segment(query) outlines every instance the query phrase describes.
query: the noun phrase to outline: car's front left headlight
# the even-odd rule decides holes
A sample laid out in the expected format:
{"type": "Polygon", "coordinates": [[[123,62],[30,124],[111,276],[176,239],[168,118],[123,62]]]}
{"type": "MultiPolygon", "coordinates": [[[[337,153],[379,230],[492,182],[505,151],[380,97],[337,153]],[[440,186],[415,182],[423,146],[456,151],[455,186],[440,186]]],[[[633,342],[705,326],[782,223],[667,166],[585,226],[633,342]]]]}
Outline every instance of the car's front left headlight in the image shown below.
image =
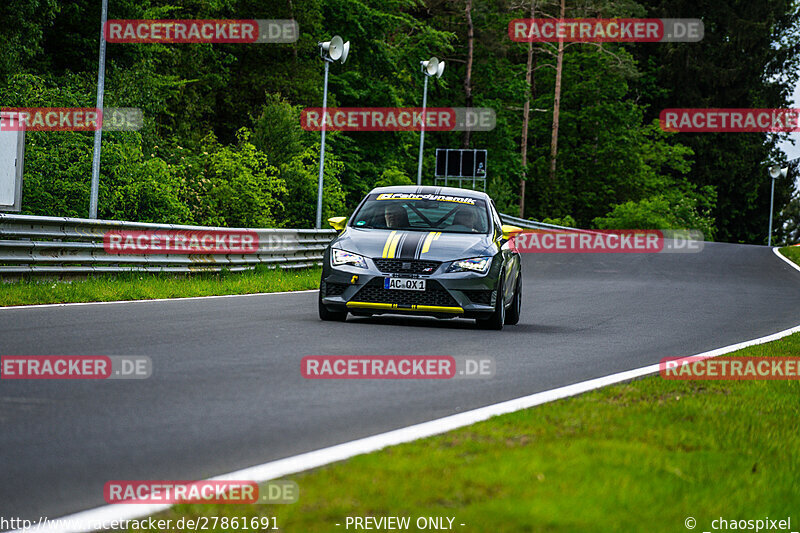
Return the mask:
{"type": "Polygon", "coordinates": [[[367,268],[367,264],[365,258],[361,255],[338,249],[332,249],[331,260],[332,266],[338,266],[346,264],[362,268],[367,268]]]}
{"type": "Polygon", "coordinates": [[[490,269],[492,258],[490,257],[477,257],[473,258],[465,259],[454,261],[447,270],[448,273],[455,272],[470,272],[485,273],[490,269]]]}

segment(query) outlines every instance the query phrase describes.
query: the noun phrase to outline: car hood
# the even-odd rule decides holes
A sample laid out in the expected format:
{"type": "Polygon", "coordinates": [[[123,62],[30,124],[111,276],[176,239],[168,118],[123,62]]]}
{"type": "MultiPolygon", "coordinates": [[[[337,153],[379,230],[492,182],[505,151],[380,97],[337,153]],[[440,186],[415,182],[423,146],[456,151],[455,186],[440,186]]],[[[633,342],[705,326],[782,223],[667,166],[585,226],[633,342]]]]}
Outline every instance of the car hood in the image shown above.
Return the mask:
{"type": "Polygon", "coordinates": [[[372,258],[392,257],[400,259],[419,259],[437,261],[452,261],[458,259],[482,256],[495,256],[496,248],[489,235],[418,231],[397,231],[378,229],[361,229],[348,227],[332,242],[332,247],[338,248],[372,258]]]}

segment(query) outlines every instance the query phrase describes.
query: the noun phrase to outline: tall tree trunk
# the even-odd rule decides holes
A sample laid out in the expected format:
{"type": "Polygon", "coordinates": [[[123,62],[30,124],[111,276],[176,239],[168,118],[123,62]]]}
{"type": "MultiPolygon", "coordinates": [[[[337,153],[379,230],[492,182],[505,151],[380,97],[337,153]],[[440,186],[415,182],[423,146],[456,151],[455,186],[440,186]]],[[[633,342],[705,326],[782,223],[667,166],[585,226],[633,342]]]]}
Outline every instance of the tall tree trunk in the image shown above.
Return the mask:
{"type": "MultiPolygon", "coordinates": [[[[295,20],[293,5],[292,0],[287,0],[288,7],[289,11],[289,17],[291,20],[295,20]]],[[[298,57],[297,41],[292,45],[294,61],[296,64],[298,57]]],[[[299,34],[298,37],[299,40],[299,34]]]]}
{"type": "MultiPolygon", "coordinates": [[[[519,184],[519,194],[520,198],[519,213],[519,218],[525,218],[525,200],[527,172],[527,152],[529,128],[531,94],[533,89],[533,71],[534,65],[533,42],[529,40],[528,45],[526,71],[526,85],[527,87],[526,96],[523,108],[523,116],[521,140],[521,152],[522,174],[519,184]]],[[[535,18],[535,0],[531,0],[530,19],[535,18]]]]}
{"type": "MultiPolygon", "coordinates": [[[[464,81],[465,105],[468,108],[472,107],[473,100],[472,95],[471,77],[473,61],[474,41],[474,28],[471,14],[472,6],[472,0],[466,0],[465,11],[467,26],[467,53],[465,75],[464,81]]],[[[462,146],[465,149],[469,148],[470,138],[471,133],[468,129],[464,131],[462,146]]]]}
{"type": "MultiPolygon", "coordinates": [[[[562,77],[564,48],[564,40],[559,38],[558,46],[554,100],[554,105],[550,159],[550,167],[549,178],[551,185],[555,184],[556,176],[557,148],[558,140],[559,118],[562,77]]],[[[562,21],[565,17],[565,0],[561,0],[560,18],[562,21]]]]}

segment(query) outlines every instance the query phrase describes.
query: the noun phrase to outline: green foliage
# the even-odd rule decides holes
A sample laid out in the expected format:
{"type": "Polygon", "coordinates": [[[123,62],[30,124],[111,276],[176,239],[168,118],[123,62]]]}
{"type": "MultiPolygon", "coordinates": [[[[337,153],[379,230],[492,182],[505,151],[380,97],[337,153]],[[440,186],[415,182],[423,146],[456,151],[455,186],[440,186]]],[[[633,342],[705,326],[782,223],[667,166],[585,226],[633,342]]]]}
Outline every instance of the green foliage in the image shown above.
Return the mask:
{"type": "MultiPolygon", "coordinates": [[[[149,222],[191,222],[189,209],[179,200],[180,183],[162,159],[144,157],[142,135],[130,132],[104,133],[98,208],[100,218],[149,222]]],[[[85,132],[27,132],[26,138],[25,171],[23,193],[23,213],[79,217],[88,217],[88,209],[94,134],[85,132]]],[[[14,106],[45,106],[86,107],[85,87],[91,86],[84,76],[70,75],[63,77],[60,84],[33,75],[22,74],[11,77],[3,92],[3,100],[14,106]]]]}
{"type": "Polygon", "coordinates": [[[88,217],[91,172],[92,144],[91,137],[84,133],[70,132],[51,133],[39,132],[26,134],[25,170],[23,186],[22,214],[79,217],[88,217]]]}
{"type": "Polygon", "coordinates": [[[634,199],[615,204],[605,216],[593,218],[593,224],[600,229],[685,229],[702,230],[706,240],[712,240],[716,232],[712,212],[716,202],[716,192],[713,186],[698,187],[686,180],[685,175],[690,172],[693,150],[680,144],[670,144],[669,140],[674,134],[663,132],[655,122],[640,129],[641,141],[638,147],[639,173],[638,193],[631,194],[634,199]]]}
{"type": "MultiPolygon", "coordinates": [[[[299,227],[310,228],[315,226],[318,186],[319,158],[319,144],[308,148],[285,164],[280,166],[280,175],[287,185],[288,191],[287,197],[285,202],[287,217],[285,222],[287,227],[299,227]]],[[[322,219],[323,223],[327,218],[346,215],[348,211],[345,202],[345,194],[338,177],[344,170],[344,165],[334,154],[326,153],[323,180],[323,200],[322,219]]]]}
{"type": "Polygon", "coordinates": [[[185,198],[195,220],[202,225],[237,227],[279,227],[284,214],[282,200],[287,192],[286,184],[278,175],[277,169],[269,164],[266,154],[257,150],[250,140],[251,132],[243,127],[237,134],[238,144],[230,146],[222,145],[212,133],[207,136],[201,142],[202,153],[185,158],[177,170],[186,183],[185,198]]]}
{"type": "Polygon", "coordinates": [[[4,79],[11,74],[21,72],[25,66],[33,62],[42,55],[45,31],[51,26],[60,9],[57,0],[4,0],[0,5],[0,20],[2,24],[0,44],[0,79],[4,79]]]}
{"type": "MultiPolygon", "coordinates": [[[[465,87],[468,42],[464,4],[423,0],[300,0],[272,3],[255,0],[114,0],[110,6],[110,19],[205,18],[296,19],[301,30],[297,43],[279,45],[163,44],[108,44],[105,105],[142,108],[146,122],[140,133],[104,133],[99,216],[138,220],[202,224],[307,227],[315,222],[320,133],[305,131],[299,126],[302,109],[322,105],[323,67],[315,44],[338,32],[353,44],[347,63],[330,65],[328,105],[332,107],[421,106],[423,80],[418,61],[434,55],[448,62],[443,78],[428,80],[428,106],[487,106],[496,112],[497,124],[492,132],[426,132],[422,183],[433,184],[435,148],[486,148],[489,152],[486,189],[503,213],[519,212],[519,179],[526,174],[525,217],[571,220],[578,226],[639,224],[704,228],[724,240],[763,242],[763,218],[768,211],[769,183],[764,174],[765,164],[782,160],[774,145],[781,136],[760,134],[665,134],[655,122],[659,112],[666,107],[783,107],[800,72],[800,6],[788,0],[699,5],[688,0],[596,0],[567,4],[567,17],[701,17],[707,30],[701,43],[623,44],[569,44],[565,49],[555,176],[550,177],[550,148],[554,98],[556,45],[535,43],[532,84],[525,83],[528,44],[511,42],[507,32],[510,19],[530,16],[528,3],[473,2],[474,51],[469,95],[465,87]],[[521,160],[522,106],[529,90],[531,106],[526,169],[521,160]]],[[[95,0],[6,0],[0,8],[0,100],[3,106],[94,106],[99,8],[95,0]]],[[[327,132],[323,215],[345,215],[375,186],[415,182],[419,132],[327,132]]],[[[92,152],[92,133],[29,133],[22,208],[30,214],[86,216],[92,152]]],[[[776,213],[782,213],[792,194],[788,179],[776,188],[776,213]]],[[[558,16],[558,1],[536,2],[537,16],[558,16]]],[[[775,219],[790,225],[795,218],[791,206],[775,219]]]]}
{"type": "MultiPolygon", "coordinates": [[[[636,47],[632,49],[639,62],[652,68],[645,84],[636,89],[651,118],[655,118],[664,108],[778,108],[791,107],[789,98],[800,74],[800,4],[792,0],[711,2],[699,5],[695,0],[640,0],[652,17],[686,16],[703,18],[705,29],[703,40],[690,46],[679,43],[636,47]],[[652,84],[662,87],[661,91],[651,91],[652,84]]],[[[720,240],[735,242],[764,242],[764,220],[769,211],[770,189],[765,166],[780,160],[775,148],[782,135],[755,133],[706,133],[702,134],[678,134],[677,139],[695,152],[695,164],[689,178],[697,186],[712,185],[718,193],[718,200],[713,212],[720,240]]],[[[776,204],[778,210],[790,200],[791,184],[784,181],[776,184],[776,204]]]]}
{"type": "Polygon", "coordinates": [[[159,158],[153,157],[146,157],[141,148],[141,136],[137,133],[120,134],[131,138],[120,142],[107,144],[103,153],[102,166],[105,170],[103,174],[98,202],[98,214],[100,218],[160,223],[189,223],[193,221],[189,207],[180,200],[182,183],[170,164],[159,158]]]}
{"type": "Polygon", "coordinates": [[[279,166],[288,162],[303,152],[306,145],[311,144],[310,134],[304,131],[301,126],[300,119],[301,106],[293,106],[284,98],[279,95],[266,94],[266,102],[259,116],[255,121],[253,143],[258,149],[270,155],[270,159],[274,164],[279,166]]]}
{"type": "Polygon", "coordinates": [[[796,194],[786,207],[780,214],[774,225],[775,233],[773,240],[776,244],[791,245],[800,244],[800,194],[796,194]]]}
{"type": "Polygon", "coordinates": [[[543,223],[558,225],[572,228],[577,227],[577,222],[572,216],[568,215],[560,218],[546,218],[542,220],[543,223]]]}
{"type": "Polygon", "coordinates": [[[598,217],[593,220],[596,227],[602,229],[684,229],[699,230],[703,232],[705,240],[713,240],[714,236],[713,218],[709,216],[708,203],[703,204],[701,198],[678,194],[670,195],[658,195],[635,202],[631,201],[616,205],[606,217],[598,217]]]}
{"type": "Polygon", "coordinates": [[[380,179],[375,184],[376,187],[381,187],[401,185],[413,185],[414,183],[405,172],[394,167],[390,167],[383,172],[380,179]]]}

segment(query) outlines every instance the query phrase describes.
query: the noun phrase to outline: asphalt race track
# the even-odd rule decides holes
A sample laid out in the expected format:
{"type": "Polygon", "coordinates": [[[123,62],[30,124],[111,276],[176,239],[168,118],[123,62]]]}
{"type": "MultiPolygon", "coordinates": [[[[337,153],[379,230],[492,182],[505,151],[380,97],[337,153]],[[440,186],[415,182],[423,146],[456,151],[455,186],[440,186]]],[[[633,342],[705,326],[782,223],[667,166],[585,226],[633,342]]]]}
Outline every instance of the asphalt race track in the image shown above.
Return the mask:
{"type": "Polygon", "coordinates": [[[689,355],[776,332],[800,324],[800,274],[764,247],[708,243],[702,253],[642,255],[552,254],[524,256],[524,311],[519,325],[499,332],[476,330],[472,321],[397,317],[349,318],[346,324],[320,322],[317,316],[315,292],[208,299],[0,310],[0,355],[147,355],[153,359],[153,377],[145,380],[41,380],[0,382],[0,461],[4,481],[0,486],[0,516],[37,519],[40,515],[52,518],[103,505],[103,485],[110,480],[153,479],[201,479],[300,453],[580,381],[659,362],[662,357],[689,355]],[[303,355],[494,355],[497,375],[486,380],[342,381],[304,380],[299,371],[303,355]]]}

